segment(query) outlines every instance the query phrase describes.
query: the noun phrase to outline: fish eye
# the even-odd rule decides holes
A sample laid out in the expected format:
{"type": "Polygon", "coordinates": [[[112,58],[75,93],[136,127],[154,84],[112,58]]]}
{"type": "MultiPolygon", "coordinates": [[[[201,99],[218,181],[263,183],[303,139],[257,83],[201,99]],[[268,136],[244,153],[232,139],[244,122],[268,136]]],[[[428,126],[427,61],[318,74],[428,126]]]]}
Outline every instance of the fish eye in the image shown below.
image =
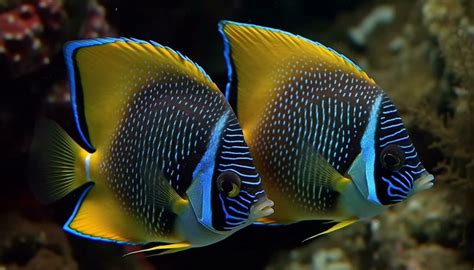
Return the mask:
{"type": "Polygon", "coordinates": [[[404,152],[399,146],[395,145],[389,145],[382,149],[380,157],[381,159],[381,163],[384,168],[389,170],[392,171],[396,171],[400,169],[402,167],[405,160],[405,156],[404,152]]]}
{"type": "Polygon", "coordinates": [[[223,172],[218,176],[217,181],[217,186],[219,191],[227,196],[231,197],[235,197],[239,194],[240,190],[241,182],[240,178],[236,173],[230,172],[223,172]]]}

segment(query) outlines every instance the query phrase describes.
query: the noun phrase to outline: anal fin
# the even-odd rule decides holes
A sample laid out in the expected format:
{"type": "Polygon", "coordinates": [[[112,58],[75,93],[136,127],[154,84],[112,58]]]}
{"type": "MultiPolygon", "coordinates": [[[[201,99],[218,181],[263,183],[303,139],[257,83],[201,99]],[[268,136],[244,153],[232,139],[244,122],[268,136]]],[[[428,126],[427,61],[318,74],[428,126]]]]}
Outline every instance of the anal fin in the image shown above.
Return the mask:
{"type": "Polygon", "coordinates": [[[312,239],[322,235],[330,233],[338,230],[353,224],[359,220],[355,218],[351,219],[345,220],[339,222],[327,230],[312,236],[302,241],[303,242],[305,242],[312,239]]]}
{"type": "Polygon", "coordinates": [[[130,252],[124,255],[124,257],[127,256],[135,254],[148,252],[155,251],[166,250],[157,254],[149,255],[152,256],[161,255],[174,253],[182,251],[191,248],[191,244],[186,242],[179,242],[181,243],[176,243],[156,246],[149,248],[136,251],[130,252]]]}
{"type": "Polygon", "coordinates": [[[140,231],[139,227],[119,206],[111,194],[107,194],[107,190],[102,190],[97,186],[91,184],[82,194],[70,218],[63,227],[63,229],[73,234],[86,238],[107,242],[130,243],[139,243],[145,240],[145,235],[140,231]]]}

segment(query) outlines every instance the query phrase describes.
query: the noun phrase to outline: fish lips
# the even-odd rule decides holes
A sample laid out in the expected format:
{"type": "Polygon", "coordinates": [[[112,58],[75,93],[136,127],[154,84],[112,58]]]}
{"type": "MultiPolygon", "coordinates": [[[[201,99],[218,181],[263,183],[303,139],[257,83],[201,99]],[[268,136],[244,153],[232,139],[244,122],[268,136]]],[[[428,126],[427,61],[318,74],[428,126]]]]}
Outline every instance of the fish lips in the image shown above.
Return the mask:
{"type": "Polygon", "coordinates": [[[264,217],[266,217],[274,213],[274,208],[273,210],[274,202],[271,200],[267,198],[269,197],[265,196],[263,196],[259,198],[259,200],[251,207],[250,212],[249,220],[255,220],[264,217]]]}

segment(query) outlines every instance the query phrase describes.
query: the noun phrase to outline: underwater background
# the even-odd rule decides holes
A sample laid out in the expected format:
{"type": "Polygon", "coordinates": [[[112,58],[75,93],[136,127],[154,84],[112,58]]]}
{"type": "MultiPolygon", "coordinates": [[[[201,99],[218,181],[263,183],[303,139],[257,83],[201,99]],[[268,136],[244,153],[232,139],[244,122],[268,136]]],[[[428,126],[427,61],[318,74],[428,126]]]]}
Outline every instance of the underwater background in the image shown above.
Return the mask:
{"type": "Polygon", "coordinates": [[[182,269],[186,268],[355,270],[360,269],[474,269],[474,119],[472,114],[474,106],[474,0],[370,0],[294,1],[290,0],[268,1],[189,1],[0,0],[0,269],[182,269]],[[242,230],[225,240],[214,245],[170,255],[146,258],[142,256],[121,257],[132,248],[88,240],[67,234],[61,228],[74,206],[80,191],[52,205],[42,205],[33,197],[28,184],[28,159],[34,124],[39,116],[46,115],[61,124],[73,137],[77,137],[73,124],[62,46],[67,40],[112,36],[133,37],[146,40],[151,39],[179,51],[203,67],[221,89],[225,89],[227,73],[224,61],[222,40],[217,30],[217,22],[224,19],[273,27],[301,35],[331,47],[356,62],[386,91],[400,111],[426,169],[435,175],[436,183],[433,189],[418,194],[369,221],[362,222],[302,244],[301,240],[325,228],[325,224],[303,223],[285,227],[253,227],[242,230]]]}

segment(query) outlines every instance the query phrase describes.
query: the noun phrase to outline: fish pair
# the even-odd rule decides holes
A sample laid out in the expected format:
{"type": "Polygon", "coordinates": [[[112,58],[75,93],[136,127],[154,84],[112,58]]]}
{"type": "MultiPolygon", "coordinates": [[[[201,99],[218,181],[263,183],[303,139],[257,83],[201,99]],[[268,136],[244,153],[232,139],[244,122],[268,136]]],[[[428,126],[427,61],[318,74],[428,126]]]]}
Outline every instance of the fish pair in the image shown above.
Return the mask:
{"type": "Polygon", "coordinates": [[[64,226],[65,231],[91,239],[130,244],[165,243],[138,252],[159,251],[170,253],[214,243],[255,222],[283,224],[307,220],[331,220],[337,223],[326,233],[379,213],[389,205],[403,200],[415,192],[431,187],[433,178],[422,166],[395,107],[379,86],[347,58],[320,44],[282,31],[250,25],[221,21],[219,28],[224,37],[226,62],[229,68],[229,82],[225,91],[228,98],[237,89],[237,117],[217,87],[200,67],[184,56],[157,43],[125,38],[111,38],[69,42],[64,49],[69,75],[73,112],[80,142],[75,142],[56,124],[48,120],[39,120],[32,148],[41,173],[32,182],[33,189],[44,202],[52,202],[81,187],[82,193],[71,216],[64,226]]]}

